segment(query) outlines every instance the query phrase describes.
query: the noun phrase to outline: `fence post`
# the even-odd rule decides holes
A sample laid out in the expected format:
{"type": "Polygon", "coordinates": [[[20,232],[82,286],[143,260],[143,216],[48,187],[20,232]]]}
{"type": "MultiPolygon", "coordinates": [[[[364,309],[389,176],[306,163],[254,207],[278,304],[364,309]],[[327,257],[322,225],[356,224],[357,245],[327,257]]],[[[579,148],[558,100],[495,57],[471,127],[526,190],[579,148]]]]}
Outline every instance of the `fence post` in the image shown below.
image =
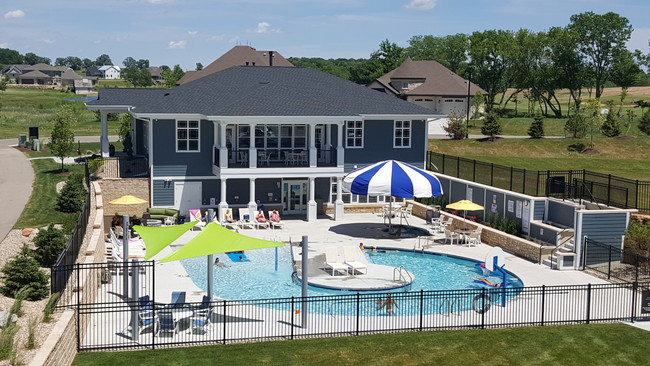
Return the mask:
{"type": "Polygon", "coordinates": [[[490,186],[494,186],[493,182],[494,174],[493,169],[494,167],[494,163],[490,163],[491,167],[490,178],[490,186]]]}
{"type": "Polygon", "coordinates": [[[423,294],[424,292],[421,288],[420,293],[420,316],[419,327],[419,331],[422,331],[423,329],[423,294]]]}
{"type": "Polygon", "coordinates": [[[509,190],[512,191],[513,185],[513,168],[511,165],[510,170],[510,183],[509,190]]]}
{"type": "Polygon", "coordinates": [[[356,294],[356,334],[357,336],[361,333],[359,333],[360,321],[360,294],[358,291],[356,294]]]}
{"type": "Polygon", "coordinates": [[[473,163],[473,170],[472,181],[475,182],[476,182],[476,162],[477,162],[474,158],[473,163]]]}
{"type": "Polygon", "coordinates": [[[591,294],[591,284],[590,282],[587,286],[587,293],[586,312],[586,324],[590,324],[590,314],[591,294]]]}
{"type": "Polygon", "coordinates": [[[541,172],[539,171],[537,171],[536,186],[536,196],[539,196],[539,190],[540,176],[541,172]]]}
{"type": "Polygon", "coordinates": [[[639,271],[639,255],[637,252],[636,256],[635,271],[635,282],[638,281],[639,271]]]}
{"type": "Polygon", "coordinates": [[[608,255],[608,268],[607,279],[609,280],[611,276],[611,271],[612,253],[612,246],[609,246],[608,255]]]}
{"type": "Polygon", "coordinates": [[[76,307],[77,309],[76,314],[77,322],[76,326],[77,326],[76,332],[77,346],[77,352],[80,352],[81,348],[80,325],[81,318],[80,315],[80,304],[81,303],[77,302],[76,307]]]}
{"type": "MultiPolygon", "coordinates": [[[[293,340],[294,338],[294,326],[295,306],[295,299],[293,295],[291,298],[291,326],[290,339],[293,340]]],[[[225,317],[224,319],[224,324],[225,322],[225,317]]]]}
{"type": "Polygon", "coordinates": [[[639,181],[637,178],[636,182],[635,195],[635,204],[634,208],[640,209],[639,208],[639,181]]]}
{"type": "Polygon", "coordinates": [[[445,159],[445,154],[442,154],[442,174],[445,174],[445,163],[446,157],[445,159]]]}
{"type": "Polygon", "coordinates": [[[457,172],[456,177],[459,178],[460,178],[460,156],[457,156],[457,172]]]}
{"type": "Polygon", "coordinates": [[[522,192],[524,194],[526,194],[526,170],[524,167],[523,171],[523,175],[522,192]]]}
{"type": "MultiPolygon", "coordinates": [[[[481,295],[482,309],[485,309],[486,305],[486,289],[483,287],[481,290],[481,295]]],[[[481,314],[481,329],[485,329],[485,313],[487,313],[487,311],[483,311],[481,314]]]]}
{"type": "Polygon", "coordinates": [[[635,318],[636,310],[637,293],[638,289],[638,282],[634,281],[632,285],[633,286],[632,297],[631,317],[630,320],[633,324],[635,318]]]}
{"type": "Polygon", "coordinates": [[[542,310],[541,308],[542,317],[541,321],[539,325],[543,327],[544,325],[544,310],[546,306],[546,285],[542,285],[542,310]]]}
{"type": "Polygon", "coordinates": [[[611,187],[611,174],[608,174],[608,178],[607,193],[607,203],[608,207],[610,205],[611,187]]]}

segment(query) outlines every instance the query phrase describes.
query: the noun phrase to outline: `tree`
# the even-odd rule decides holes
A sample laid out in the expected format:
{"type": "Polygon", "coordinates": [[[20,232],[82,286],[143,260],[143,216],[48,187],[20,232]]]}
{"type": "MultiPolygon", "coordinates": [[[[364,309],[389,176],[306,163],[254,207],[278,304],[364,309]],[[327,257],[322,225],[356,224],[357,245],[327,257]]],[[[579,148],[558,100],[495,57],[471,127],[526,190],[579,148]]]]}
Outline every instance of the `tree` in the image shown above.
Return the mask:
{"type": "Polygon", "coordinates": [[[122,78],[133,85],[135,87],[145,87],[153,85],[153,82],[150,71],[147,69],[129,68],[122,71],[122,78]]]}
{"type": "Polygon", "coordinates": [[[596,98],[590,98],[587,102],[587,123],[589,127],[590,131],[590,148],[594,149],[593,148],[594,144],[593,143],[594,132],[599,130],[602,124],[601,105],[600,100],[596,98]]]}
{"type": "Polygon", "coordinates": [[[370,58],[375,65],[375,71],[373,79],[383,75],[399,66],[404,60],[406,55],[404,48],[400,47],[395,43],[393,43],[386,39],[380,43],[378,50],[372,53],[370,58]]]}
{"type": "Polygon", "coordinates": [[[472,80],[486,90],[486,112],[491,112],[495,104],[495,99],[497,94],[505,92],[510,83],[507,72],[509,68],[511,50],[514,43],[513,33],[509,31],[503,31],[489,30],[482,32],[474,32],[470,37],[469,58],[471,59],[470,68],[472,76],[472,80]]]}
{"type": "Polygon", "coordinates": [[[646,134],[646,135],[650,135],[650,109],[647,109],[642,115],[639,121],[638,127],[640,131],[646,134]]]}
{"type": "Polygon", "coordinates": [[[29,52],[31,53],[26,53],[24,57],[24,62],[30,65],[34,65],[40,63],[48,64],[48,66],[51,62],[50,58],[37,56],[36,54],[29,52]]]}
{"type": "Polygon", "coordinates": [[[565,134],[573,138],[583,138],[586,134],[587,123],[586,119],[584,115],[581,111],[575,111],[571,113],[566,123],[564,128],[565,134]]]}
{"type": "Polygon", "coordinates": [[[171,88],[175,87],[179,80],[184,76],[185,72],[181,69],[180,65],[176,64],[173,69],[168,69],[163,71],[162,75],[164,80],[165,80],[165,86],[169,88],[171,88]]]}
{"type": "Polygon", "coordinates": [[[574,109],[579,111],[581,100],[582,87],[587,84],[586,69],[582,63],[578,47],[578,37],[576,33],[571,31],[567,28],[553,27],[548,31],[548,44],[550,55],[550,60],[553,66],[553,72],[557,83],[558,89],[568,89],[572,100],[574,109]]]}
{"type": "Polygon", "coordinates": [[[78,122],[71,104],[63,104],[56,112],[54,118],[54,125],[48,145],[49,149],[53,154],[61,159],[61,170],[64,171],[64,166],[63,162],[64,158],[70,156],[74,147],[74,135],[72,131],[72,125],[78,122]]]}
{"type": "Polygon", "coordinates": [[[95,61],[95,65],[98,66],[113,65],[113,64],[110,58],[107,54],[101,54],[95,61]]]}
{"type": "Polygon", "coordinates": [[[85,58],[82,60],[83,66],[83,67],[87,69],[88,68],[92,66],[94,66],[94,61],[90,60],[89,58],[85,58]]]}
{"type": "Polygon", "coordinates": [[[468,132],[465,118],[461,113],[453,112],[448,116],[449,121],[443,128],[448,136],[454,140],[460,140],[466,138],[468,132]]]}
{"type": "Polygon", "coordinates": [[[484,135],[489,136],[490,141],[494,141],[495,137],[502,133],[502,127],[499,121],[497,115],[493,112],[491,112],[486,114],[485,120],[483,125],[481,128],[481,133],[484,135]]]}
{"type": "Polygon", "coordinates": [[[601,15],[590,12],[572,15],[570,19],[569,29],[577,34],[579,49],[584,62],[593,75],[595,88],[596,89],[595,98],[599,99],[602,94],[605,83],[608,79],[616,56],[621,54],[632,33],[632,28],[627,18],[621,16],[615,13],[611,12],[601,15]]]}
{"type": "Polygon", "coordinates": [[[196,63],[196,67],[195,70],[198,71],[202,70],[203,68],[203,67],[202,63],[198,62],[200,63],[196,63]]]}
{"type": "Polygon", "coordinates": [[[484,107],[485,102],[485,98],[483,94],[479,91],[477,91],[471,100],[472,104],[472,112],[471,119],[476,119],[480,118],[482,112],[482,107],[484,107]]]}
{"type": "Polygon", "coordinates": [[[613,102],[608,104],[609,109],[604,122],[601,127],[601,131],[604,136],[609,137],[613,137],[620,136],[622,132],[622,127],[619,118],[615,114],[613,106],[613,102]]]}
{"type": "Polygon", "coordinates": [[[147,59],[139,59],[137,62],[137,68],[141,69],[145,69],[149,68],[149,60],[147,59]]]}
{"type": "Polygon", "coordinates": [[[136,68],[137,66],[137,62],[134,58],[130,57],[126,57],[128,58],[124,59],[123,64],[126,69],[131,68],[136,68]]]}
{"type": "Polygon", "coordinates": [[[62,230],[55,228],[53,224],[50,224],[47,229],[41,229],[39,231],[34,239],[34,243],[36,247],[34,254],[34,256],[41,266],[46,267],[50,267],[54,264],[65,247],[67,242],[66,237],[62,230]]]}
{"type": "Polygon", "coordinates": [[[639,66],[636,62],[632,53],[626,49],[624,49],[619,51],[613,62],[612,68],[610,74],[610,80],[623,89],[623,93],[627,94],[627,89],[634,84],[642,72],[639,66]]]}
{"type": "Polygon", "coordinates": [[[544,120],[541,114],[536,114],[532,123],[528,131],[528,135],[532,138],[537,139],[542,138],[544,135],[544,129],[543,124],[544,120]]]}
{"type": "Polygon", "coordinates": [[[26,288],[28,293],[26,298],[32,301],[36,301],[47,297],[49,293],[48,280],[48,275],[40,269],[38,262],[31,256],[31,250],[24,245],[19,254],[11,260],[0,270],[3,278],[3,285],[0,289],[0,293],[13,298],[19,290],[26,288]]]}
{"type": "Polygon", "coordinates": [[[57,201],[57,210],[68,213],[79,212],[83,207],[86,197],[86,190],[83,184],[83,176],[77,172],[69,176],[63,188],[59,194],[57,201]]]}
{"type": "Polygon", "coordinates": [[[24,63],[24,58],[18,51],[5,48],[0,48],[0,65],[20,64],[24,63]]]}
{"type": "Polygon", "coordinates": [[[130,158],[133,154],[133,145],[131,139],[131,114],[122,114],[119,119],[120,121],[120,125],[119,132],[120,140],[123,144],[123,152],[126,152],[130,158]]]}
{"type": "Polygon", "coordinates": [[[467,34],[458,33],[458,34],[441,37],[437,37],[429,35],[423,36],[422,35],[414,36],[409,40],[409,46],[406,50],[407,55],[415,60],[435,60],[451,70],[451,71],[460,75],[465,74],[467,63],[467,53],[469,46],[469,39],[467,34]]]}
{"type": "Polygon", "coordinates": [[[650,222],[631,221],[625,236],[625,248],[633,251],[634,252],[647,258],[650,256],[650,222]]]}

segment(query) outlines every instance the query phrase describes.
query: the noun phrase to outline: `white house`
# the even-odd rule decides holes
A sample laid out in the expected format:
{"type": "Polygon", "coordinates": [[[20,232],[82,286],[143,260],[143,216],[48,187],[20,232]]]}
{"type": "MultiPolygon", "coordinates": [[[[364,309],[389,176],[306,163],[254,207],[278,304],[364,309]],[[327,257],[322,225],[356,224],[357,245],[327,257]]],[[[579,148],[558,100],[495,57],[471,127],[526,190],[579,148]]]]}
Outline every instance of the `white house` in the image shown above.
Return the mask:
{"type": "Polygon", "coordinates": [[[121,71],[119,66],[111,65],[107,65],[99,67],[99,71],[101,72],[104,79],[120,79],[120,73],[121,71]]]}

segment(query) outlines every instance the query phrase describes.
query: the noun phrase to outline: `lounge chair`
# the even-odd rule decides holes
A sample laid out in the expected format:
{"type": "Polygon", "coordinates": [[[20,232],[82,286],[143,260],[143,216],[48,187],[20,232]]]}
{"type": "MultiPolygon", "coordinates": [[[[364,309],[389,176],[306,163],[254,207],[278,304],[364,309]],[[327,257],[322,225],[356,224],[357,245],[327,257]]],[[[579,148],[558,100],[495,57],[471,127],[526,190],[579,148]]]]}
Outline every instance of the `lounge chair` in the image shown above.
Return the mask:
{"type": "Polygon", "coordinates": [[[160,311],[158,314],[158,320],[160,325],[158,333],[161,337],[164,332],[166,334],[170,332],[172,336],[178,333],[178,321],[174,319],[172,311],[166,310],[168,311],[160,311]]]}
{"type": "MultiPolygon", "coordinates": [[[[145,310],[147,311],[142,311],[138,313],[139,330],[138,334],[142,334],[150,330],[156,335],[158,331],[159,327],[159,323],[158,316],[151,310],[145,310]]],[[[127,328],[130,330],[130,327],[127,328]]]]}
{"type": "Polygon", "coordinates": [[[257,215],[258,216],[257,211],[254,216],[253,214],[252,216],[252,220],[257,227],[259,230],[259,228],[263,228],[267,229],[271,228],[271,225],[266,218],[264,214],[264,211],[260,210],[258,211],[261,212],[261,215],[264,219],[264,221],[258,221],[257,215]]]}
{"type": "Polygon", "coordinates": [[[351,269],[353,276],[358,269],[360,271],[365,269],[365,273],[367,274],[367,265],[357,260],[358,256],[359,249],[354,246],[344,246],[344,263],[351,269]]]}
{"type": "Polygon", "coordinates": [[[207,331],[211,323],[212,314],[214,309],[210,306],[208,309],[196,311],[194,315],[192,316],[191,321],[191,332],[194,334],[205,334],[207,331]]]}
{"type": "Polygon", "coordinates": [[[240,208],[239,211],[239,218],[238,225],[242,228],[246,229],[244,228],[256,229],[256,225],[253,221],[248,208],[240,208]]]}
{"type": "Polygon", "coordinates": [[[271,220],[271,219],[273,212],[274,211],[270,210],[268,211],[269,223],[271,224],[271,228],[275,229],[276,228],[284,229],[284,222],[280,221],[275,221],[271,220]]]}
{"type": "Polygon", "coordinates": [[[146,296],[139,297],[139,301],[140,309],[143,310],[149,310],[153,309],[153,303],[150,299],[150,296],[148,295],[144,295],[146,296]]]}
{"type": "Polygon", "coordinates": [[[190,218],[190,222],[192,222],[199,221],[196,225],[192,227],[192,230],[201,230],[206,226],[206,222],[204,220],[203,222],[203,217],[200,209],[191,209],[189,210],[190,218]]]}
{"type": "Polygon", "coordinates": [[[325,260],[324,264],[326,269],[331,267],[332,272],[332,276],[335,276],[337,271],[341,272],[345,272],[346,276],[348,273],[348,266],[345,264],[338,261],[338,251],[336,247],[326,247],[325,250],[325,260]]]}
{"type": "Polygon", "coordinates": [[[173,291],[172,294],[171,302],[170,306],[171,308],[175,308],[182,307],[185,303],[186,296],[186,292],[182,291],[173,291]]]}
{"type": "MultiPolygon", "coordinates": [[[[224,216],[224,220],[221,221],[220,224],[222,226],[232,230],[237,230],[241,227],[235,222],[227,221],[226,218],[228,218],[234,221],[233,217],[232,210],[231,208],[228,208],[224,216]]],[[[217,220],[217,216],[215,216],[215,221],[217,220]]]]}

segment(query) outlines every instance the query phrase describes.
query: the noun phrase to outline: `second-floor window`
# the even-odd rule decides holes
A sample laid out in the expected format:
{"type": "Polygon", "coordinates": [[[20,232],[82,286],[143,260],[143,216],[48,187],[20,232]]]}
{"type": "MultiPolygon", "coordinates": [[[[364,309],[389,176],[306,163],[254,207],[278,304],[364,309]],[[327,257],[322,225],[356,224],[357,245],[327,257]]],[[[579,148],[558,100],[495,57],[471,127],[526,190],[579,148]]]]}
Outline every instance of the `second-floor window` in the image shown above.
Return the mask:
{"type": "Polygon", "coordinates": [[[200,138],[199,127],[199,121],[191,121],[178,120],[176,123],[176,152],[200,152],[199,142],[200,138]]]}
{"type": "Polygon", "coordinates": [[[363,121],[346,121],[346,147],[351,148],[363,148],[363,121]]]}
{"type": "Polygon", "coordinates": [[[411,121],[394,121],[394,147],[399,148],[406,148],[410,147],[411,143],[411,121]]]}

